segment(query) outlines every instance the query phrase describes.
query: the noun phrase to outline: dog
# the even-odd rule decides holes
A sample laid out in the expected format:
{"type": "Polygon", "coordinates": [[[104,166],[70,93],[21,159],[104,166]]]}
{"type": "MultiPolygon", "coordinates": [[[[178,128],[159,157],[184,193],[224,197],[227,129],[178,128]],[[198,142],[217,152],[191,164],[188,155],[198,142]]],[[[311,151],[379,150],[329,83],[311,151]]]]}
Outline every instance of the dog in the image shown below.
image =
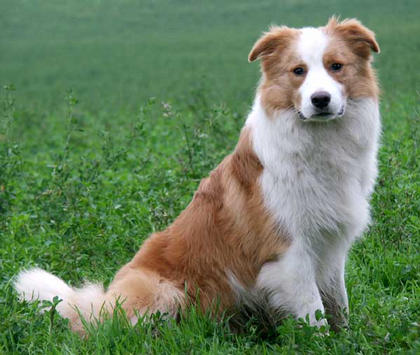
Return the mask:
{"type": "Polygon", "coordinates": [[[15,288],[22,298],[28,300],[51,300],[56,295],[62,300],[55,309],[64,317],[68,318],[73,331],[84,333],[81,317],[89,321],[99,318],[102,312],[112,313],[118,299],[133,325],[138,321],[138,316],[159,312],[175,318],[190,305],[196,305],[200,310],[214,314],[233,311],[243,301],[265,299],[270,310],[308,319],[311,325],[322,326],[328,321],[317,316],[318,310],[326,314],[332,326],[340,327],[346,324],[348,305],[344,276],[346,256],[352,244],[362,233],[370,221],[369,202],[377,174],[377,152],[380,133],[379,90],[372,63],[372,52],[380,51],[373,32],[354,19],[338,20],[333,16],[324,27],[298,29],[286,27],[271,27],[254,45],[249,55],[249,61],[261,60],[262,76],[251,111],[241,132],[236,148],[200,184],[190,204],[166,230],[150,235],[130,262],[120,269],[106,291],[98,284],[87,284],[80,288],[73,288],[57,277],[39,268],[22,271],[15,280],[15,288]]]}

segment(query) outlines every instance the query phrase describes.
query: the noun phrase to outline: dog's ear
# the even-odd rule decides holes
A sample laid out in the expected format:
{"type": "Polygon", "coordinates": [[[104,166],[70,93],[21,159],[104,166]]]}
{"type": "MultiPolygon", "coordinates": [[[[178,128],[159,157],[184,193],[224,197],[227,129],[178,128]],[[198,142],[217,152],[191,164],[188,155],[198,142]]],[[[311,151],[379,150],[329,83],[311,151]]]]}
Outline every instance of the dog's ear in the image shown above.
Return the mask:
{"type": "Polygon", "coordinates": [[[326,27],[328,32],[336,33],[344,39],[352,48],[354,52],[362,57],[367,58],[370,56],[370,52],[371,50],[379,54],[380,50],[378,43],[375,38],[374,32],[369,29],[361,24],[362,23],[355,19],[346,19],[340,22],[338,22],[336,18],[332,17],[329,21],[326,27]]]}
{"type": "Polygon", "coordinates": [[[263,57],[268,56],[276,51],[286,47],[295,34],[295,30],[292,29],[285,26],[280,27],[276,26],[272,26],[269,31],[264,33],[261,37],[254,45],[248,57],[248,61],[251,62],[263,57]]]}

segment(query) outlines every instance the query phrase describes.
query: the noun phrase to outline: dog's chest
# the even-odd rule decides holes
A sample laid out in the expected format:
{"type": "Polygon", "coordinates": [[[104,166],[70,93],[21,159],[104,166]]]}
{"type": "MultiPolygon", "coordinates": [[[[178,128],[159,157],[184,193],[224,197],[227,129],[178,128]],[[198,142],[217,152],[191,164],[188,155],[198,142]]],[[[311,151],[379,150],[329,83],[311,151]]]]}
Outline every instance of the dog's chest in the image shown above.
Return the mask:
{"type": "Polygon", "coordinates": [[[304,157],[296,154],[281,157],[282,165],[264,169],[260,180],[260,184],[266,206],[277,221],[293,235],[303,235],[311,238],[326,234],[333,235],[343,233],[347,227],[364,219],[357,215],[357,205],[364,211],[367,206],[364,197],[361,192],[360,178],[362,174],[358,166],[349,162],[339,161],[344,157],[338,157],[330,152],[314,151],[304,157]]]}
{"type": "Polygon", "coordinates": [[[296,121],[295,117],[286,116],[280,121],[267,120],[254,111],[255,116],[250,122],[253,128],[254,148],[264,167],[260,180],[261,189],[266,207],[282,227],[285,227],[292,237],[321,238],[327,236],[338,236],[346,238],[353,238],[363,230],[369,219],[369,209],[365,185],[372,184],[374,179],[368,172],[375,174],[375,168],[370,166],[376,162],[370,158],[376,145],[370,142],[376,139],[375,126],[360,125],[357,119],[349,117],[347,123],[337,123],[333,122],[322,125],[306,125],[296,121]]]}

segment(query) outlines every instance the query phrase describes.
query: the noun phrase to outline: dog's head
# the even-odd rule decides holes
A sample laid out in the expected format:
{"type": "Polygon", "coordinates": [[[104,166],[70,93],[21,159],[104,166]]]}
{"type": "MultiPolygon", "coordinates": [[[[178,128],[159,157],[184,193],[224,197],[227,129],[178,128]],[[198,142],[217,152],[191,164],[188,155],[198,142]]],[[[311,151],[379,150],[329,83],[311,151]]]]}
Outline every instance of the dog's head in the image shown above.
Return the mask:
{"type": "Polygon", "coordinates": [[[379,53],[379,47],[372,32],[355,19],[350,19],[339,22],[333,16],[325,27],[296,29],[285,27],[273,27],[256,42],[249,55],[249,62],[260,58],[262,62],[263,78],[260,87],[260,93],[263,106],[270,112],[293,109],[303,121],[327,121],[344,115],[348,99],[355,99],[363,97],[372,97],[377,98],[378,90],[374,73],[371,64],[371,51],[379,53]]]}

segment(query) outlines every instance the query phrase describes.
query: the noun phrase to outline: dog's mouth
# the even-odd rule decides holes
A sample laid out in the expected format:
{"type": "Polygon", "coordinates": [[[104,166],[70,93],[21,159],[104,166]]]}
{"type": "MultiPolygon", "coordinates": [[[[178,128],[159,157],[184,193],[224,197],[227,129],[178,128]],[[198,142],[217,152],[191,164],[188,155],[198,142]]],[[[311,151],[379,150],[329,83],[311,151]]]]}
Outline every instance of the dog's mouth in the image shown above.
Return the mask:
{"type": "Polygon", "coordinates": [[[312,116],[316,117],[324,117],[332,115],[332,113],[330,112],[319,112],[321,113],[318,113],[312,116]]]}
{"type": "Polygon", "coordinates": [[[337,114],[330,111],[324,111],[316,112],[307,118],[301,111],[298,111],[299,118],[304,121],[315,121],[324,122],[343,116],[345,111],[345,107],[343,105],[337,114]]]}

